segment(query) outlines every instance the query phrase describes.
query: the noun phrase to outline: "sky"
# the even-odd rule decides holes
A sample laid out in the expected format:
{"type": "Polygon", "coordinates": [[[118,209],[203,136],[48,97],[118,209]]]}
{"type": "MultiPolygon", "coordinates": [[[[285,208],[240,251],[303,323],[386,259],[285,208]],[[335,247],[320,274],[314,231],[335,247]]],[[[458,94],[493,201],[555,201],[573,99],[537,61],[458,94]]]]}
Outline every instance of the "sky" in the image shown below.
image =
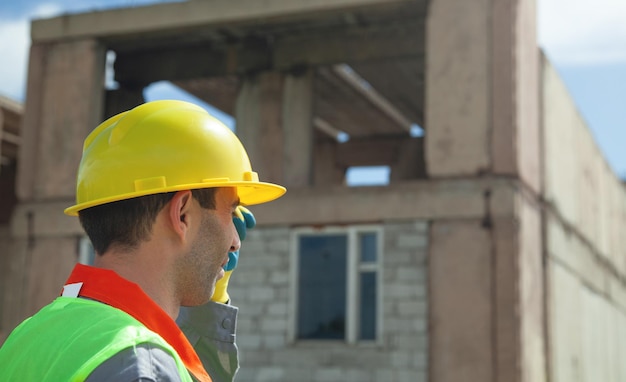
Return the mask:
{"type": "MultiPolygon", "coordinates": [[[[581,115],[591,129],[597,143],[603,152],[609,164],[620,178],[626,177],[626,0],[536,0],[537,6],[539,44],[565,83],[581,115]]],[[[50,17],[65,13],[85,12],[112,7],[128,7],[145,5],[159,0],[29,0],[13,1],[0,1],[0,95],[24,102],[29,42],[29,19],[50,17]]],[[[145,95],[148,100],[163,98],[186,98],[184,94],[179,93],[166,83],[157,83],[148,88],[145,95]]],[[[360,176],[361,182],[375,184],[388,176],[388,169],[378,169],[367,173],[367,177],[360,176]]],[[[235,122],[229,116],[220,115],[231,128],[235,122]]]]}

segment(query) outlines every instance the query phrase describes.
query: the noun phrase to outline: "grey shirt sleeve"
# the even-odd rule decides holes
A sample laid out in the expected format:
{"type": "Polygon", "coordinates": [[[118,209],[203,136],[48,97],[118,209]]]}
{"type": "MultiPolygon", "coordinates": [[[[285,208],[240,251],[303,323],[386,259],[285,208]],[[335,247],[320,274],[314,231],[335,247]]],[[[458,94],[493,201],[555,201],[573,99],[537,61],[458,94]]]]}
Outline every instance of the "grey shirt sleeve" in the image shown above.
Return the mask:
{"type": "Polygon", "coordinates": [[[154,382],[158,381],[179,382],[181,381],[175,360],[168,352],[156,345],[148,343],[145,343],[122,350],[101,364],[90,374],[86,380],[88,382],[154,382]]]}
{"type": "MultiPolygon", "coordinates": [[[[232,382],[239,367],[237,348],[235,342],[236,321],[238,308],[224,304],[210,302],[205,305],[197,307],[181,309],[177,322],[183,332],[196,351],[204,366],[214,382],[232,382]]],[[[153,344],[146,343],[122,350],[112,357],[101,364],[90,374],[86,381],[91,382],[112,382],[116,381],[131,382],[181,381],[175,360],[168,352],[153,344]]]]}
{"type": "Polygon", "coordinates": [[[230,305],[212,302],[201,306],[189,308],[181,308],[177,323],[196,351],[204,366],[214,382],[232,382],[239,367],[237,348],[235,342],[236,323],[238,308],[230,305]]]}

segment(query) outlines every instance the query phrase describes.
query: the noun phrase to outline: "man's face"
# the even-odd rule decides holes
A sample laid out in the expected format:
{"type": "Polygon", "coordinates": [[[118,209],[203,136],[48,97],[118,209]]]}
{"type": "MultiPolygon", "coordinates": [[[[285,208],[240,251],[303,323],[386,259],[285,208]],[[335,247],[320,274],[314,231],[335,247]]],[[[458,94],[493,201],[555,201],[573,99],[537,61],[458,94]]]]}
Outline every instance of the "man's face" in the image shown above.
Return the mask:
{"type": "Polygon", "coordinates": [[[203,209],[194,199],[194,206],[200,209],[201,222],[197,229],[189,252],[182,260],[182,306],[197,306],[208,302],[214,291],[216,281],[223,277],[224,273],[223,266],[228,262],[228,252],[239,249],[240,240],[232,220],[234,210],[240,202],[235,188],[218,188],[215,197],[215,210],[203,209]]]}

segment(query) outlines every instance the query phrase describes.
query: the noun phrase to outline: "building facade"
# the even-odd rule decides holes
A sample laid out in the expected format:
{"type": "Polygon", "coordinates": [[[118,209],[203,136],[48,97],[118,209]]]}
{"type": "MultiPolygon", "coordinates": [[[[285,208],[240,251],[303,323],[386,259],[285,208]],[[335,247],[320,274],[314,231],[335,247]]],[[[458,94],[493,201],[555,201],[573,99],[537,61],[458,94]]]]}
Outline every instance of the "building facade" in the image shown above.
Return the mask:
{"type": "Polygon", "coordinates": [[[625,250],[626,199],[621,182],[612,173],[554,69],[537,47],[535,0],[310,0],[302,3],[289,0],[192,0],[134,8],[109,10],[34,21],[16,186],[17,204],[11,215],[9,238],[1,243],[3,270],[2,335],[53,298],[82,252],[84,238],[76,219],[64,216],[62,210],[73,203],[75,175],[85,136],[105,117],[142,103],[145,86],[166,79],[236,118],[236,130],[261,178],[287,186],[288,192],[281,200],[252,208],[260,225],[249,234],[230,287],[232,299],[239,307],[240,381],[517,381],[521,382],[626,381],[626,368],[620,360],[626,352],[626,255],[625,250]],[[388,166],[391,176],[387,186],[349,187],[344,183],[347,170],[364,166],[388,166]],[[114,73],[115,86],[105,86],[105,73],[114,73]]]}

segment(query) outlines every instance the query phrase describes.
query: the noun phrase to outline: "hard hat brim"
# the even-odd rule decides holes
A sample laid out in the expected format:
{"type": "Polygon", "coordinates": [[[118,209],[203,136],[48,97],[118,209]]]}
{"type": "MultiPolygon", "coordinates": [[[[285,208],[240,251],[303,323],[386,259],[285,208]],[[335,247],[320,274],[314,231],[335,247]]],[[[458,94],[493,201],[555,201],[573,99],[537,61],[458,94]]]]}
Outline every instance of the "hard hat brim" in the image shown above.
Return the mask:
{"type": "Polygon", "coordinates": [[[247,206],[265,203],[278,199],[286,193],[286,188],[276,184],[264,182],[236,181],[222,181],[224,182],[199,183],[173,186],[160,189],[146,190],[119,195],[112,197],[98,199],[83,203],[79,203],[64,210],[65,214],[71,216],[78,216],[79,211],[92,207],[118,201],[125,200],[148,195],[186,190],[222,187],[236,187],[241,205],[247,206]]]}

